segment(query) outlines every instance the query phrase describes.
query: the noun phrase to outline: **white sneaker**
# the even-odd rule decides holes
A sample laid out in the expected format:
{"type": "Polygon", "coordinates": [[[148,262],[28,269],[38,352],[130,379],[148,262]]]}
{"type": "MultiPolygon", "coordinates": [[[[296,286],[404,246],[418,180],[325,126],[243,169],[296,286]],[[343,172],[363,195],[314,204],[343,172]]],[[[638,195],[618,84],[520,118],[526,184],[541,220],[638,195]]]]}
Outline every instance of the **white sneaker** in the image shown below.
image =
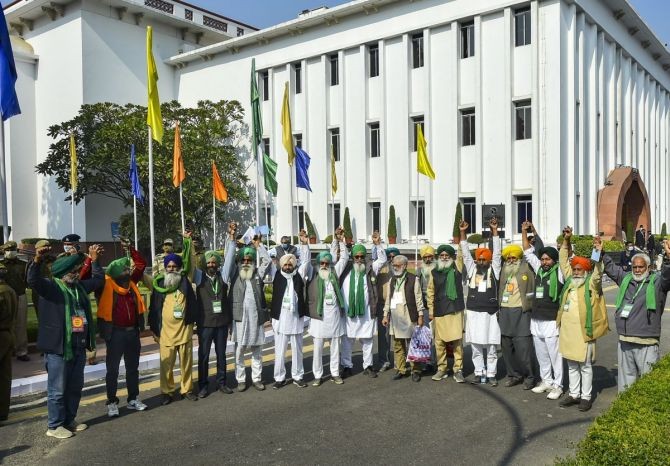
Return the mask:
{"type": "Polygon", "coordinates": [[[140,411],[147,409],[147,405],[140,401],[136,399],[134,400],[129,401],[127,406],[129,410],[130,409],[140,411]]]}
{"type": "Polygon", "coordinates": [[[542,382],[531,390],[532,392],[537,394],[544,393],[552,390],[552,386],[542,381],[542,382]]]}
{"type": "Polygon", "coordinates": [[[554,400],[556,400],[560,398],[563,392],[561,387],[554,387],[549,393],[547,396],[547,399],[554,400]]]}
{"type": "Polygon", "coordinates": [[[108,415],[108,417],[118,417],[119,415],[118,403],[114,402],[112,402],[107,405],[108,415]]]}
{"type": "Polygon", "coordinates": [[[73,437],[74,434],[69,430],[62,426],[60,426],[55,429],[48,429],[46,433],[47,436],[52,437],[59,439],[66,439],[72,437],[73,437]]]}
{"type": "Polygon", "coordinates": [[[71,421],[73,422],[69,425],[65,427],[72,432],[81,432],[87,429],[88,425],[84,423],[79,423],[76,421],[71,421]]]}

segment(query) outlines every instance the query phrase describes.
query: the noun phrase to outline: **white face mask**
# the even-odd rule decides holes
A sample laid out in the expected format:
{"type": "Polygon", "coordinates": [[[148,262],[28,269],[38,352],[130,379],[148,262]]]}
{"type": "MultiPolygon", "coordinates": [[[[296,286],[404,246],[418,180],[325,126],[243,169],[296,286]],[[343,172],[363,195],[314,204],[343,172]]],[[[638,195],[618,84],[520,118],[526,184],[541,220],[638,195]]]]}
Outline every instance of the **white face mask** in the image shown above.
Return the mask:
{"type": "Polygon", "coordinates": [[[4,257],[7,259],[13,259],[17,257],[19,252],[14,250],[4,251],[4,257]]]}

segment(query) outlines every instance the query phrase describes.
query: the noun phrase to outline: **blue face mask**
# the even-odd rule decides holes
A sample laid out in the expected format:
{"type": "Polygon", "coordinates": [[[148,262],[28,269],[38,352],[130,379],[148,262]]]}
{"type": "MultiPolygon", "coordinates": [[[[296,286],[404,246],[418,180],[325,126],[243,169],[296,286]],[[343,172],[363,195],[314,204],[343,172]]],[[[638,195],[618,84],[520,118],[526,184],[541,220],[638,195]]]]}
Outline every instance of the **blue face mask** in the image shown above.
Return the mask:
{"type": "Polygon", "coordinates": [[[282,243],[282,246],[284,250],[288,250],[290,245],[287,243],[282,243]]]}

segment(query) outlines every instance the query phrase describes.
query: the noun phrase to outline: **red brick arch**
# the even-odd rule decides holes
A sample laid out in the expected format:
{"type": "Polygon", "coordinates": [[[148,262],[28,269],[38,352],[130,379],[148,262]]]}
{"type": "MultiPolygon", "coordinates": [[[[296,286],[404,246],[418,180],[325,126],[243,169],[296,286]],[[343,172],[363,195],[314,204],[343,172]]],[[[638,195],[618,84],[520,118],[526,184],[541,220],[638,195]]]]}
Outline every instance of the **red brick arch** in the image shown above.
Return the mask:
{"type": "MultiPolygon", "coordinates": [[[[622,239],[622,231],[626,230],[627,223],[631,222],[634,230],[640,225],[644,225],[645,229],[651,232],[651,216],[650,204],[646,188],[638,171],[631,167],[618,167],[609,173],[606,185],[598,192],[598,220],[599,230],[607,237],[622,239]]],[[[634,241],[634,238],[626,238],[630,241],[634,241]]]]}

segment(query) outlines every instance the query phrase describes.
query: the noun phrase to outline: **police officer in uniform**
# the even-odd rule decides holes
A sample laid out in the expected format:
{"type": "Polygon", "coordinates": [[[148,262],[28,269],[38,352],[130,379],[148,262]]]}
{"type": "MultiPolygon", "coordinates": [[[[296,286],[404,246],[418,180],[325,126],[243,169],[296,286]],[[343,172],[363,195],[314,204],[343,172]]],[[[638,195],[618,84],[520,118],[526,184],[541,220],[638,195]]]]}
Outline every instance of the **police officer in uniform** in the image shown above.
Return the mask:
{"type": "Polygon", "coordinates": [[[12,379],[11,366],[12,352],[14,345],[14,337],[13,333],[17,310],[17,300],[16,295],[12,288],[5,281],[7,271],[6,267],[0,262],[0,421],[4,421],[8,419],[11,391],[11,383],[12,379]]]}

